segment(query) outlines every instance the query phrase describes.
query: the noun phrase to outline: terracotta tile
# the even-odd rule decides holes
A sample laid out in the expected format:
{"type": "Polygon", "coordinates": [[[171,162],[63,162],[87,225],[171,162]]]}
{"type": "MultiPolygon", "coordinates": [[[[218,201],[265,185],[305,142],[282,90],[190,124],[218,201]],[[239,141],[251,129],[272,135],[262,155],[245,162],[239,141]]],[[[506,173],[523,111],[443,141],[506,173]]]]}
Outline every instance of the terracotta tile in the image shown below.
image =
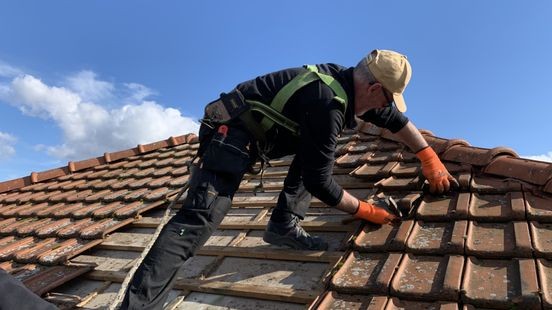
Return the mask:
{"type": "Polygon", "coordinates": [[[404,178],[399,178],[392,176],[382,180],[376,183],[375,186],[385,191],[389,191],[398,190],[402,191],[417,190],[421,190],[423,182],[418,176],[414,177],[404,178]]]}
{"type": "Polygon", "coordinates": [[[167,166],[169,167],[160,168],[156,168],[156,169],[152,175],[154,178],[158,178],[162,176],[168,176],[175,168],[171,166],[167,166]]]}
{"type": "Polygon", "coordinates": [[[47,200],[51,197],[62,193],[62,191],[58,190],[50,192],[45,192],[35,193],[38,195],[33,195],[28,201],[35,203],[39,203],[49,201],[47,200]]]}
{"type": "Polygon", "coordinates": [[[126,189],[122,189],[114,192],[103,197],[102,201],[106,203],[108,203],[113,202],[118,200],[122,200],[124,196],[132,192],[126,189]]]}
{"type": "Polygon", "coordinates": [[[0,248],[1,248],[16,240],[16,237],[14,236],[6,236],[8,237],[4,237],[0,238],[0,248]]]}
{"type": "Polygon", "coordinates": [[[414,224],[414,220],[408,220],[402,222],[399,226],[366,224],[363,229],[354,241],[354,248],[362,252],[371,252],[394,251],[402,251],[405,247],[406,241],[411,230],[414,224]]]}
{"type": "Polygon", "coordinates": [[[153,190],[152,190],[143,197],[144,200],[149,201],[154,201],[167,199],[169,197],[176,194],[180,191],[180,189],[174,190],[164,187],[163,187],[153,190]]]}
{"type": "Polygon", "coordinates": [[[365,154],[350,154],[348,153],[341,156],[336,160],[336,165],[339,167],[357,167],[360,163],[360,158],[365,154]]]}
{"type": "Polygon", "coordinates": [[[18,228],[29,224],[36,220],[35,218],[25,218],[23,219],[18,219],[10,224],[4,226],[0,228],[0,235],[4,235],[15,234],[15,233],[18,228]]]}
{"type": "Polygon", "coordinates": [[[410,254],[405,254],[403,258],[394,278],[391,287],[391,294],[400,297],[427,300],[457,301],[458,300],[464,261],[464,257],[452,255],[442,256],[417,256],[410,254]]]}
{"type": "Polygon", "coordinates": [[[18,263],[19,267],[12,271],[12,276],[18,280],[23,282],[27,279],[33,277],[33,276],[41,273],[50,268],[50,267],[38,265],[36,264],[27,264],[23,265],[19,264],[18,263]]]}
{"type": "Polygon", "coordinates": [[[158,158],[159,160],[164,159],[172,159],[176,153],[174,149],[168,149],[163,152],[159,153],[158,158]]]}
{"type": "Polygon", "coordinates": [[[137,172],[142,171],[138,168],[130,168],[132,169],[127,169],[123,172],[119,174],[119,178],[123,178],[123,179],[127,178],[134,177],[135,173],[139,173],[137,172]]]}
{"type": "Polygon", "coordinates": [[[38,295],[41,295],[71,280],[76,278],[81,275],[93,269],[93,266],[57,266],[49,268],[38,274],[24,281],[25,286],[38,295]]]}
{"type": "Polygon", "coordinates": [[[472,190],[481,193],[490,193],[488,194],[505,193],[515,191],[519,192],[522,190],[521,183],[506,179],[495,178],[487,176],[478,176],[474,175],[471,181],[471,186],[472,190]]]}
{"type": "Polygon", "coordinates": [[[352,295],[340,294],[336,292],[332,291],[325,294],[321,302],[316,309],[323,310],[337,309],[360,310],[383,310],[387,301],[387,297],[381,296],[352,295]]]}
{"type": "Polygon", "coordinates": [[[91,186],[90,187],[95,190],[103,190],[108,189],[111,185],[115,184],[120,181],[116,178],[112,178],[114,179],[105,179],[105,181],[103,181],[96,183],[91,186]]]}
{"type": "Polygon", "coordinates": [[[16,210],[15,215],[22,217],[36,216],[36,213],[43,209],[48,207],[49,203],[45,202],[44,203],[32,204],[27,204],[23,206],[23,207],[16,210]]]}
{"type": "Polygon", "coordinates": [[[67,197],[71,196],[77,193],[77,191],[76,190],[72,190],[70,191],[66,191],[62,192],[59,194],[51,196],[47,199],[47,201],[52,202],[60,202],[64,201],[67,197]]]}
{"type": "Polygon", "coordinates": [[[504,195],[487,195],[474,193],[471,198],[469,213],[470,218],[481,221],[498,221],[525,220],[525,206],[522,193],[518,192],[514,192],[504,195]]]}
{"type": "Polygon", "coordinates": [[[552,309],[552,261],[543,259],[537,259],[537,264],[539,276],[540,285],[542,296],[542,301],[544,309],[552,309]]]}
{"type": "Polygon", "coordinates": [[[415,154],[411,152],[408,150],[404,150],[401,152],[398,160],[401,162],[408,162],[410,163],[419,162],[415,154]]]}
{"type": "Polygon", "coordinates": [[[332,285],[335,290],[341,293],[364,294],[371,293],[382,294],[386,295],[395,270],[398,265],[402,255],[398,253],[390,254],[360,253],[358,252],[352,252],[347,258],[342,266],[333,277],[332,281],[332,285]]]}
{"type": "MultiPolygon", "coordinates": [[[[159,159],[154,162],[153,165],[158,168],[170,166],[172,166],[173,158],[167,158],[166,159],[167,155],[165,155],[162,157],[161,153],[158,157],[159,159]]],[[[169,153],[168,155],[170,155],[169,153]]]]}
{"type": "Polygon", "coordinates": [[[9,219],[5,219],[1,221],[0,222],[0,230],[4,229],[6,227],[10,227],[8,226],[12,225],[17,222],[17,218],[7,218],[9,219]]]}
{"type": "Polygon", "coordinates": [[[38,210],[35,212],[36,216],[41,217],[53,217],[53,212],[55,212],[61,208],[66,204],[62,203],[58,203],[56,204],[51,204],[47,206],[46,206],[42,209],[38,210]]]}
{"type": "Polygon", "coordinates": [[[121,201],[115,201],[115,202],[107,204],[108,205],[98,204],[98,208],[91,209],[89,215],[96,219],[101,219],[109,217],[116,211],[121,208],[125,206],[125,203],[121,201]]]}
{"type": "Polygon", "coordinates": [[[543,188],[542,190],[547,193],[550,194],[552,194],[552,180],[551,178],[543,188]]]}
{"type": "Polygon", "coordinates": [[[78,202],[83,200],[90,195],[91,195],[95,192],[91,189],[86,189],[88,190],[82,190],[73,195],[67,197],[66,200],[66,201],[71,203],[78,202]]]}
{"type": "Polygon", "coordinates": [[[45,252],[37,256],[38,260],[41,264],[48,265],[53,265],[60,264],[66,262],[70,258],[77,255],[98,244],[102,242],[102,239],[92,240],[87,240],[69,239],[59,244],[59,246],[55,248],[45,252]]]}
{"type": "Polygon", "coordinates": [[[84,204],[79,202],[80,203],[65,204],[60,208],[52,213],[53,218],[59,218],[70,217],[72,212],[80,209],[85,207],[85,205],[84,204]]]}
{"type": "Polygon", "coordinates": [[[157,161],[157,159],[155,158],[150,160],[144,161],[143,161],[136,166],[143,169],[154,166],[154,165],[157,161]]]}
{"type": "Polygon", "coordinates": [[[52,222],[52,219],[48,218],[44,219],[33,219],[25,225],[24,226],[20,226],[14,231],[17,235],[22,237],[36,234],[36,230],[39,229],[52,222]]]}
{"type": "Polygon", "coordinates": [[[128,184],[128,188],[129,188],[134,190],[142,188],[149,182],[153,180],[153,178],[152,177],[148,177],[146,178],[138,179],[133,182],[128,184]]]}
{"type": "Polygon", "coordinates": [[[70,216],[75,219],[79,219],[87,217],[91,217],[94,211],[103,207],[105,205],[97,201],[97,203],[83,205],[85,206],[76,210],[71,211],[70,216]]]}
{"type": "Polygon", "coordinates": [[[70,238],[74,237],[78,235],[80,230],[92,224],[93,220],[90,218],[86,218],[81,220],[75,221],[71,224],[66,226],[67,227],[62,228],[57,231],[57,236],[61,238],[70,238]]]}
{"type": "Polygon", "coordinates": [[[92,203],[101,201],[105,196],[113,192],[109,189],[105,189],[103,190],[93,192],[88,196],[81,200],[88,203],[92,203]]]}
{"type": "Polygon", "coordinates": [[[472,165],[481,166],[485,166],[489,164],[493,159],[499,156],[518,156],[513,150],[503,147],[499,147],[491,149],[480,148],[471,146],[463,146],[459,145],[457,146],[451,147],[444,152],[441,156],[444,160],[458,162],[468,163],[472,165]]]}
{"type": "Polygon", "coordinates": [[[524,257],[531,257],[531,246],[528,226],[526,222],[490,223],[481,223],[470,221],[468,229],[466,244],[466,254],[473,255],[480,257],[491,258],[524,257]]]}
{"type": "Polygon", "coordinates": [[[41,238],[52,237],[56,236],[56,232],[62,228],[63,228],[73,223],[72,222],[71,219],[67,218],[62,218],[64,219],[57,220],[50,223],[39,228],[35,231],[37,236],[41,238]]]}
{"type": "Polygon", "coordinates": [[[151,188],[155,188],[164,186],[168,186],[170,182],[171,181],[175,178],[173,176],[168,175],[163,177],[157,178],[151,181],[146,185],[151,188]]]}
{"type": "Polygon", "coordinates": [[[153,167],[145,169],[139,171],[139,172],[134,173],[134,177],[141,178],[153,175],[156,169],[153,167]]]}
{"type": "Polygon", "coordinates": [[[35,243],[35,238],[33,237],[25,237],[27,238],[23,238],[15,240],[8,244],[4,246],[0,249],[0,261],[2,261],[11,260],[13,257],[17,252],[30,247],[35,243]]]}
{"type": "Polygon", "coordinates": [[[172,170],[170,174],[173,176],[182,176],[188,174],[188,167],[184,166],[183,167],[177,168],[173,170],[172,170]]]}
{"type": "Polygon", "coordinates": [[[552,163],[540,162],[526,159],[509,157],[499,157],[491,162],[484,170],[485,173],[508,177],[512,177],[527,182],[544,186],[552,174],[552,163]]]}
{"type": "Polygon", "coordinates": [[[535,263],[533,259],[490,260],[477,259],[473,257],[468,257],[466,264],[462,289],[463,293],[462,298],[464,302],[480,307],[499,308],[540,309],[539,293],[535,263]]]}
{"type": "Polygon", "coordinates": [[[552,259],[552,223],[539,223],[534,221],[530,223],[533,239],[533,244],[535,251],[536,257],[543,257],[548,259],[552,259]]]}
{"type": "Polygon", "coordinates": [[[119,169],[111,169],[103,174],[103,179],[108,180],[114,178],[116,178],[120,177],[118,176],[126,170],[122,168],[117,168],[119,169]]]}
{"type": "Polygon", "coordinates": [[[129,157],[126,164],[125,163],[122,167],[127,170],[132,169],[141,170],[135,168],[143,161],[139,160],[139,157],[137,156],[132,156],[134,157],[129,157]]]}
{"type": "Polygon", "coordinates": [[[5,218],[17,216],[17,212],[22,209],[31,206],[27,204],[20,205],[14,204],[10,204],[8,205],[4,205],[0,210],[0,216],[5,217],[5,218]]]}
{"type": "Polygon", "coordinates": [[[72,179],[73,180],[80,180],[84,179],[90,174],[94,173],[94,171],[93,170],[89,170],[87,171],[80,171],[71,175],[67,175],[69,176],[59,178],[58,180],[72,179]]]}
{"type": "Polygon", "coordinates": [[[408,252],[419,254],[456,254],[463,255],[464,251],[464,239],[467,228],[467,221],[445,222],[429,222],[417,221],[414,226],[407,243],[408,252]]]}
{"type": "Polygon", "coordinates": [[[127,178],[129,179],[118,180],[118,182],[111,184],[110,187],[111,188],[115,190],[119,190],[128,187],[128,183],[129,184],[136,181],[136,179],[132,178],[127,178]]]}
{"type": "Polygon", "coordinates": [[[88,181],[83,179],[81,180],[70,180],[70,183],[61,187],[60,189],[64,191],[66,191],[74,189],[83,184],[87,182],[88,181]]]}
{"type": "Polygon", "coordinates": [[[133,201],[142,199],[145,195],[149,193],[150,190],[147,188],[141,188],[139,189],[130,191],[122,198],[126,201],[133,201]]]}
{"type": "Polygon", "coordinates": [[[133,219],[123,220],[119,221],[114,219],[105,219],[94,223],[80,230],[80,237],[84,239],[89,239],[104,238],[104,236],[112,231],[117,229],[130,223],[134,220],[133,219]]]}
{"type": "Polygon", "coordinates": [[[526,200],[527,216],[529,220],[533,220],[541,222],[552,222],[552,197],[544,196],[540,197],[526,192],[525,194],[526,200]]]}
{"type": "Polygon", "coordinates": [[[86,176],[88,177],[85,177],[89,180],[95,179],[99,179],[104,178],[104,175],[110,171],[108,170],[98,170],[100,171],[96,171],[86,176]]]}
{"type": "Polygon", "coordinates": [[[384,310],[404,310],[408,309],[409,310],[458,310],[458,303],[440,301],[438,302],[427,302],[411,301],[401,300],[397,298],[391,298],[384,310]]]}
{"type": "Polygon", "coordinates": [[[174,166],[182,166],[186,165],[191,161],[192,157],[190,156],[187,156],[174,160],[172,164],[174,166]]]}
{"type": "Polygon", "coordinates": [[[359,178],[373,180],[378,180],[389,176],[393,167],[398,163],[396,162],[389,162],[391,163],[373,164],[364,164],[354,170],[351,174],[352,175],[359,178]]]}
{"type": "Polygon", "coordinates": [[[52,191],[60,189],[63,189],[63,187],[73,183],[75,181],[69,180],[58,182],[55,180],[54,180],[51,185],[48,186],[43,190],[48,191],[52,191]]]}
{"type": "Polygon", "coordinates": [[[438,155],[442,153],[448,149],[453,147],[454,146],[461,145],[468,146],[470,145],[467,141],[459,139],[446,139],[437,137],[432,134],[423,134],[424,138],[428,143],[435,151],[438,155]]]}
{"type": "Polygon", "coordinates": [[[392,169],[391,173],[392,175],[400,178],[413,177],[417,176],[419,175],[421,171],[421,167],[419,163],[399,163],[392,169]]]}
{"type": "Polygon", "coordinates": [[[122,206],[116,210],[114,212],[113,216],[118,219],[123,219],[136,216],[136,215],[140,213],[143,208],[147,205],[140,201],[133,201],[135,202],[121,204],[123,205],[122,206]]]}
{"type": "Polygon", "coordinates": [[[13,259],[20,263],[30,263],[37,262],[37,256],[49,250],[58,245],[55,238],[50,238],[42,240],[38,242],[34,243],[34,245],[26,249],[19,251],[14,254],[13,259]]]}
{"type": "Polygon", "coordinates": [[[25,198],[30,196],[35,195],[35,192],[18,192],[16,193],[10,194],[10,195],[3,198],[3,203],[20,203],[26,201],[25,198]]]}
{"type": "Polygon", "coordinates": [[[371,164],[378,164],[390,162],[397,161],[401,160],[402,158],[401,152],[396,151],[392,152],[377,151],[372,153],[368,153],[360,160],[371,164]]]}

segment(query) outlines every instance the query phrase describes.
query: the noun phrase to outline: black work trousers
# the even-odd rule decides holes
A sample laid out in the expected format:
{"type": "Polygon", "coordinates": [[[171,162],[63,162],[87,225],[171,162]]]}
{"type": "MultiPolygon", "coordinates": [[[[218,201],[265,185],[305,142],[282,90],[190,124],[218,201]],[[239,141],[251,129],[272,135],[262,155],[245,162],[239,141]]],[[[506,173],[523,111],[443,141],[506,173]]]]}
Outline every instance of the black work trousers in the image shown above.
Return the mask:
{"type": "Polygon", "coordinates": [[[15,309],[26,310],[54,310],[58,309],[56,306],[42,299],[31,291],[20,282],[5,271],[0,268],[0,310],[11,310],[15,309]]]}
{"type": "MultiPolygon", "coordinates": [[[[198,153],[201,157],[201,165],[191,172],[190,186],[182,207],[166,224],[155,242],[137,270],[127,290],[121,309],[161,309],[174,283],[178,270],[208,239],[221,222],[231,206],[231,201],[240,184],[244,174],[251,162],[247,148],[251,140],[250,134],[240,126],[230,126],[226,135],[202,125],[199,132],[200,146],[198,153]]],[[[297,205],[305,206],[294,202],[295,197],[305,197],[305,192],[300,179],[294,175],[288,179],[290,188],[287,194],[281,194],[277,207],[284,214],[297,212],[297,205]]]]}

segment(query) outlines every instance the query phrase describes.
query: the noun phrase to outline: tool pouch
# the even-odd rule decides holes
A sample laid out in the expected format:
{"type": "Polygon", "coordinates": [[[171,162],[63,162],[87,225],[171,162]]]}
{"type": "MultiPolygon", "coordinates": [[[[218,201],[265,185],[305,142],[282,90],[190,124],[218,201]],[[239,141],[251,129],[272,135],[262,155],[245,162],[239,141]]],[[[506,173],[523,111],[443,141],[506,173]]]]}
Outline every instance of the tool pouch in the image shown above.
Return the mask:
{"type": "Polygon", "coordinates": [[[245,101],[243,95],[236,89],[235,89],[229,93],[222,93],[219,99],[212,102],[208,104],[205,108],[205,114],[206,118],[212,122],[217,123],[227,123],[232,120],[238,117],[243,113],[249,109],[249,105],[245,101]]]}
{"type": "Polygon", "coordinates": [[[215,134],[207,147],[203,157],[203,167],[212,171],[228,173],[242,176],[250,164],[249,153],[246,146],[249,142],[249,135],[244,131],[235,128],[231,128],[226,137],[219,133],[215,133],[215,134]]]}

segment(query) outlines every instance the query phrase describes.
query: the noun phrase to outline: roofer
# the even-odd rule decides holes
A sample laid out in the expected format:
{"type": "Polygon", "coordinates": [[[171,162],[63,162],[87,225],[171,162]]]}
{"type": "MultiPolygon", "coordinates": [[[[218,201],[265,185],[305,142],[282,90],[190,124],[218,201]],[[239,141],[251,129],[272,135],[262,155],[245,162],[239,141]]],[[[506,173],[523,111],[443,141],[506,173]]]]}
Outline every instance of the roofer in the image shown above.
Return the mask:
{"type": "Polygon", "coordinates": [[[334,64],[325,64],[288,69],[272,73],[241,83],[233,90],[208,105],[199,133],[199,146],[200,165],[191,171],[188,193],[180,210],[165,226],[131,281],[122,304],[122,309],[160,309],[165,300],[180,268],[207,240],[231,207],[231,201],[245,173],[259,157],[264,160],[295,154],[263,238],[268,243],[304,250],[326,250],[329,245],[321,238],[309,235],[299,224],[304,217],[313,195],[326,204],[376,224],[385,224],[398,220],[394,215],[365,201],[355,198],[333,180],[332,171],[338,137],[343,128],[356,128],[355,116],[363,120],[388,129],[417,155],[422,164],[422,172],[429,182],[431,191],[439,193],[448,190],[451,182],[456,182],[417,129],[402,112],[406,111],[403,93],[411,77],[411,67],[406,57],[394,51],[374,50],[361,60],[356,67],[347,68],[334,64]]]}

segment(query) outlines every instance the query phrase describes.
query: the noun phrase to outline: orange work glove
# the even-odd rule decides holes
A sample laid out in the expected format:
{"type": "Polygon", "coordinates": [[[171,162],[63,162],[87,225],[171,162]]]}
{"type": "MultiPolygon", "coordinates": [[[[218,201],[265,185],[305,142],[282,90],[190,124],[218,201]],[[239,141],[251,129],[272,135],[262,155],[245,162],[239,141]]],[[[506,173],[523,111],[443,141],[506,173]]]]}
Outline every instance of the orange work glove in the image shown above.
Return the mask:
{"type": "Polygon", "coordinates": [[[357,211],[352,215],[358,219],[362,219],[373,223],[380,224],[386,224],[400,220],[395,216],[384,209],[376,206],[365,201],[359,200],[359,206],[357,211]]]}
{"type": "Polygon", "coordinates": [[[438,157],[434,150],[429,146],[416,153],[416,155],[422,164],[422,172],[425,177],[428,181],[430,186],[430,192],[435,193],[442,193],[449,190],[451,183],[458,187],[459,185],[456,179],[452,177],[438,157]]]}

